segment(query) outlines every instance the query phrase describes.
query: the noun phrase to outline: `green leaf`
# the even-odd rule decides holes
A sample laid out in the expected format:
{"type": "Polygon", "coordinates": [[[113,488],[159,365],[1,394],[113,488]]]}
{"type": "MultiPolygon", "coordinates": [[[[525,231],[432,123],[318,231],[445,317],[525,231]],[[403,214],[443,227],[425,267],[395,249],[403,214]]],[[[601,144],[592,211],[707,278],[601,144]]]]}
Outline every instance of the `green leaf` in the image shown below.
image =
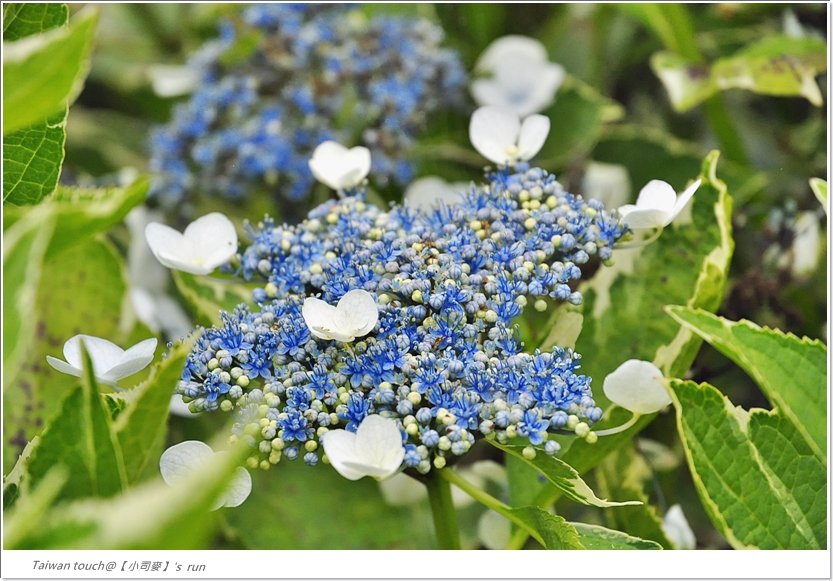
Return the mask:
{"type": "Polygon", "coordinates": [[[608,529],[600,526],[583,523],[571,523],[577,532],[581,542],[586,550],[657,550],[662,549],[661,545],[653,541],[634,537],[620,531],[608,529]]]}
{"type": "Polygon", "coordinates": [[[252,291],[256,286],[243,284],[234,279],[217,279],[206,276],[198,276],[180,271],[172,270],[171,273],[176,286],[182,297],[193,309],[198,320],[204,325],[214,325],[220,322],[220,311],[226,311],[231,312],[239,303],[252,303],[252,291]]]}
{"type": "Polygon", "coordinates": [[[612,527],[644,539],[648,539],[656,542],[665,548],[672,549],[673,545],[663,530],[663,520],[654,506],[650,504],[645,489],[645,484],[651,477],[651,469],[642,457],[636,454],[632,445],[626,445],[608,456],[598,467],[595,472],[599,488],[606,496],[634,498],[642,502],[641,506],[616,507],[605,511],[604,516],[612,527]]]}
{"type": "MultiPolygon", "coordinates": [[[[61,185],[42,205],[48,213],[55,217],[55,230],[47,252],[47,257],[51,258],[74,245],[85,241],[90,237],[107,230],[122,221],[128,212],[144,200],[150,185],[149,178],[142,177],[125,187],[99,188],[80,188],[61,185]]],[[[29,212],[29,208],[7,207],[4,212],[4,225],[7,227],[29,212]]]]}
{"type": "Polygon", "coordinates": [[[533,459],[527,459],[522,452],[525,446],[500,444],[492,439],[487,439],[489,443],[497,448],[522,460],[543,474],[547,480],[561,491],[568,498],[585,505],[604,508],[618,506],[637,505],[642,503],[636,501],[614,502],[599,498],[581,478],[575,469],[560,459],[541,452],[537,453],[533,459]]]}
{"type": "Polygon", "coordinates": [[[435,548],[434,531],[427,502],[418,504],[411,508],[389,506],[383,500],[377,483],[369,478],[350,482],[327,466],[308,467],[299,461],[292,462],[283,460],[267,473],[260,471],[252,474],[254,482],[251,496],[244,504],[228,513],[227,518],[246,548],[267,550],[284,549],[422,549],[435,548]],[[339,509],[328,512],[327,526],[309,526],[320,521],[323,502],[339,509]]]}
{"type": "Polygon", "coordinates": [[[46,363],[45,357],[49,355],[61,357],[62,346],[67,339],[80,333],[106,338],[125,347],[127,331],[121,329],[122,310],[126,300],[126,282],[122,260],[116,250],[106,241],[91,239],[67,250],[54,258],[44,261],[42,271],[49,276],[41,276],[34,301],[35,306],[33,315],[28,324],[34,331],[34,340],[21,363],[17,381],[4,388],[4,471],[8,470],[27,441],[32,439],[43,426],[43,422],[56,414],[62,401],[77,384],[77,378],[58,372],[46,363]]]}
{"type": "Polygon", "coordinates": [[[61,498],[71,499],[92,496],[111,496],[122,491],[126,484],[125,468],[120,447],[111,426],[109,413],[99,394],[98,386],[93,373],[92,362],[87,352],[83,351],[84,370],[80,385],[64,400],[60,411],[42,432],[38,446],[32,451],[28,464],[28,473],[32,485],[36,485],[56,465],[63,465],[69,470],[68,479],[61,492],[61,498]]]}
{"type": "Polygon", "coordinates": [[[64,155],[65,127],[67,110],[63,109],[45,121],[41,121],[27,128],[3,136],[3,201],[11,204],[18,205],[35,204],[54,190],[57,184],[64,155]]]}
{"type": "Polygon", "coordinates": [[[26,537],[37,532],[43,516],[56,501],[67,480],[68,471],[62,464],[52,468],[38,484],[31,493],[22,497],[12,510],[5,512],[6,507],[4,506],[5,520],[4,549],[18,547],[26,537]]]}
{"type": "Polygon", "coordinates": [[[558,130],[552,132],[536,158],[542,160],[539,165],[543,167],[559,167],[588,153],[601,136],[605,124],[620,119],[624,114],[622,107],[614,101],[600,94],[591,86],[573,77],[567,77],[555,96],[555,102],[543,113],[550,118],[558,121],[558,130]]]}
{"type": "Polygon", "coordinates": [[[696,489],[711,520],[733,547],[771,549],[816,549],[825,547],[826,511],[826,470],[823,462],[816,456],[790,423],[774,412],[754,410],[750,413],[736,407],[714,387],[689,381],[672,380],[671,396],[677,413],[677,424],[696,489]]]}
{"type": "Polygon", "coordinates": [[[185,362],[196,340],[195,335],[173,347],[163,361],[155,366],[146,380],[131,390],[122,394],[116,394],[125,402],[125,406],[119,413],[114,425],[114,429],[121,447],[126,453],[124,460],[128,482],[136,482],[152,459],[158,459],[161,450],[155,444],[163,442],[169,412],[170,400],[181,377],[185,362]]]}
{"type": "Polygon", "coordinates": [[[824,460],[826,453],[827,376],[826,372],[827,354],[826,346],[819,340],[801,339],[792,334],[761,327],[749,321],[733,322],[700,310],[682,307],[670,307],[666,310],[676,321],[699,335],[710,344],[745,370],[756,382],[773,405],[777,406],[805,437],[818,456],[824,460]]]}
{"type": "Polygon", "coordinates": [[[32,520],[23,535],[15,533],[13,545],[6,543],[6,548],[32,549],[127,549],[131,550],[148,549],[194,549],[203,547],[217,527],[217,513],[209,510],[215,500],[224,490],[243,457],[243,450],[235,450],[230,453],[217,455],[192,474],[177,483],[177,487],[170,487],[159,479],[135,487],[113,499],[91,499],[61,504],[32,520]]]}
{"type": "Polygon", "coordinates": [[[15,383],[23,360],[28,353],[35,335],[35,328],[31,323],[35,315],[35,293],[41,277],[43,260],[54,226],[54,219],[46,212],[37,210],[28,214],[25,218],[4,231],[3,240],[3,334],[4,392],[15,383]]]}
{"type": "Polygon", "coordinates": [[[3,8],[3,40],[7,42],[35,34],[39,34],[51,29],[65,25],[68,20],[68,8],[66,4],[23,3],[19,4],[5,4],[3,8]]]}
{"type": "Polygon", "coordinates": [[[514,523],[523,526],[545,549],[558,550],[580,550],[585,548],[576,529],[561,516],[554,515],[539,507],[533,506],[527,506],[516,508],[509,508],[504,514],[507,518],[511,518],[514,523]]]}
{"type": "Polygon", "coordinates": [[[69,26],[52,30],[42,34],[19,40],[3,43],[3,98],[4,135],[35,125],[69,106],[75,98],[79,94],[88,71],[93,37],[98,16],[97,11],[82,12],[69,26]]]}
{"type": "MultiPolygon", "coordinates": [[[[681,376],[688,370],[701,344],[701,339],[688,329],[682,328],[662,316],[664,306],[678,302],[714,311],[721,303],[734,244],[731,233],[731,199],[723,182],[716,177],[717,152],[712,152],[703,163],[702,183],[691,203],[692,223],[673,225],[665,230],[660,239],[647,247],[614,251],[614,266],[600,269],[592,279],[580,286],[583,296],[583,329],[576,346],[576,351],[582,354],[582,372],[593,378],[594,398],[603,409],[611,407],[600,388],[605,377],[626,360],[633,358],[652,361],[668,376],[681,376]]],[[[587,471],[650,422],[650,417],[643,417],[635,426],[619,434],[603,437],[592,445],[574,438],[560,457],[580,473],[587,471]]],[[[604,428],[620,425],[630,417],[630,412],[615,408],[597,427],[604,428]]]]}
{"type": "Polygon", "coordinates": [[[733,55],[719,59],[709,66],[694,62],[675,53],[661,52],[654,55],[651,60],[651,66],[666,88],[673,107],[680,112],[689,110],[720,91],[736,88],[749,90],[759,94],[778,96],[802,96],[819,108],[823,103],[823,98],[815,77],[826,70],[826,44],[822,39],[811,37],[798,38],[775,36],[756,41],[733,55]]]}
{"type": "Polygon", "coordinates": [[[828,211],[828,186],[827,181],[819,178],[811,178],[809,181],[812,191],[823,207],[826,213],[828,211]]]}

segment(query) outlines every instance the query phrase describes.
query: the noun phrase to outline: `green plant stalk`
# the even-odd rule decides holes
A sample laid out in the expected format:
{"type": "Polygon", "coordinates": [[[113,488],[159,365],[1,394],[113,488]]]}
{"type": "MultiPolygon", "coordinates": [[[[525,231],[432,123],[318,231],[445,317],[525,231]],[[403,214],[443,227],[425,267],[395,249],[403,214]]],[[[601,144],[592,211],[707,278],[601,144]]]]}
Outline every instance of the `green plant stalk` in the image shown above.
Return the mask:
{"type": "Polygon", "coordinates": [[[453,506],[449,481],[443,477],[444,473],[452,471],[449,469],[432,470],[423,480],[427,490],[436,534],[438,549],[460,549],[459,530],[454,506],[453,506]]]}

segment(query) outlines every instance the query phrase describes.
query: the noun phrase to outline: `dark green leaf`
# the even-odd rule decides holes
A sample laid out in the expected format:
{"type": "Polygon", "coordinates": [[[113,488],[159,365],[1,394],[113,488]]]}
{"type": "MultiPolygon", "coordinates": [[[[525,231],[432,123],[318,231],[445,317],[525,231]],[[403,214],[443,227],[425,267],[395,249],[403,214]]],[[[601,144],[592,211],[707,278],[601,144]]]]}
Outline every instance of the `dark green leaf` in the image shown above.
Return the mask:
{"type": "Polygon", "coordinates": [[[15,40],[65,25],[68,20],[68,9],[65,3],[16,3],[14,4],[4,4],[3,9],[3,41],[7,42],[15,40]]]}
{"type": "Polygon", "coordinates": [[[3,201],[15,205],[36,204],[43,198],[53,192],[57,184],[64,155],[66,108],[47,120],[39,122],[32,126],[3,136],[3,201]]]}

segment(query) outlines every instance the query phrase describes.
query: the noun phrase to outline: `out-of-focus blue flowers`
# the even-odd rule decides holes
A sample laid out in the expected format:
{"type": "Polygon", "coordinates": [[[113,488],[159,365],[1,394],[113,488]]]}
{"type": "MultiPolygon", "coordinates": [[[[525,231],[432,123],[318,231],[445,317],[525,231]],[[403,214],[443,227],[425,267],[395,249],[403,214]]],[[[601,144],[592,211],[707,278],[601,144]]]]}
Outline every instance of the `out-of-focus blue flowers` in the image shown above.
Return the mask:
{"type": "Polygon", "coordinates": [[[371,178],[378,184],[405,183],[412,178],[412,165],[405,160],[415,138],[433,111],[462,102],[466,77],[456,52],[442,48],[443,30],[426,20],[378,16],[367,20],[358,8],[333,5],[261,4],[247,7],[236,20],[223,23],[219,40],[208,43],[190,62],[200,73],[200,83],[188,101],[177,106],[170,123],[153,131],[151,168],[157,175],[151,198],[163,207],[187,214],[194,196],[219,196],[233,200],[263,192],[297,201],[307,196],[315,182],[307,164],[314,147],[327,140],[364,144],[371,150],[373,159],[371,178]]]}
{"type": "Polygon", "coordinates": [[[502,442],[517,435],[553,454],[559,449],[549,434],[582,425],[582,438],[602,415],[592,397],[589,378],[580,374],[580,355],[558,347],[546,351],[524,352],[515,323],[532,297],[536,303],[581,302],[581,295],[570,286],[582,276],[579,266],[596,256],[605,261],[625,230],[600,204],[569,193],[547,172],[522,164],[490,173],[486,184],[471,187],[458,204],[422,211],[395,204],[386,211],[366,202],[362,192],[318,206],[302,224],[277,226],[269,219],[248,228],[252,244],[239,255],[241,276],[264,282],[255,293],[256,310],[244,305],[224,317],[222,326],[204,331],[190,357],[179,388],[195,410],[236,410],[235,438],[244,438],[252,448],[249,466],[267,468],[284,457],[318,463],[320,438],[331,429],[355,430],[367,416],[376,414],[398,421],[405,449],[403,465],[423,473],[467,452],[477,439],[492,434],[502,442]],[[346,340],[329,340],[309,331],[302,312],[303,300],[316,295],[331,305],[356,288],[370,294],[378,306],[378,322],[367,334],[346,340]]]}

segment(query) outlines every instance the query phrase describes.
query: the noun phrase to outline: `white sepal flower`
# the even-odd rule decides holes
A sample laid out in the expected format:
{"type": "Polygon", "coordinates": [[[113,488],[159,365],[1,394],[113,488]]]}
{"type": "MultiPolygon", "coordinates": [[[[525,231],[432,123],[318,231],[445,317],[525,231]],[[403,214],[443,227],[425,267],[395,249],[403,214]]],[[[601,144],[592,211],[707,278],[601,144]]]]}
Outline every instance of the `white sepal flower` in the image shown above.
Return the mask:
{"type": "Polygon", "coordinates": [[[509,35],[496,40],[482,54],[475,66],[476,71],[490,74],[488,78],[478,78],[472,81],[470,88],[475,101],[481,106],[499,106],[513,111],[521,117],[541,111],[551,104],[557,91],[565,78],[565,71],[561,65],[549,62],[545,47],[538,41],[529,37],[514,35],[509,35]]]}
{"type": "Polygon", "coordinates": [[[404,458],[404,449],[400,430],[396,421],[376,415],[368,415],[361,423],[355,433],[340,429],[328,431],[322,437],[324,450],[331,464],[338,473],[351,480],[357,480],[365,476],[370,476],[380,480],[390,477],[398,471],[404,458]]]}
{"type": "Polygon", "coordinates": [[[147,72],[153,90],[156,95],[164,98],[181,96],[192,92],[198,87],[200,79],[200,70],[194,66],[182,65],[172,65],[158,64],[148,67],[147,72]]]}
{"type": "Polygon", "coordinates": [[[461,203],[464,198],[463,194],[469,185],[461,182],[450,183],[437,176],[426,176],[413,181],[406,189],[403,198],[403,202],[405,206],[424,212],[429,212],[437,208],[442,204],[448,206],[461,203]]]}
{"type": "Polygon", "coordinates": [[[372,294],[362,289],[355,289],[347,292],[339,301],[337,305],[333,306],[318,298],[309,297],[305,299],[302,309],[302,314],[311,333],[318,338],[343,342],[349,342],[371,332],[378,320],[378,307],[372,294]]]}
{"type": "Polygon", "coordinates": [[[665,515],[663,521],[662,528],[666,536],[674,545],[676,549],[683,550],[692,550],[696,548],[696,538],[679,504],[672,505],[665,515]]]}
{"type": "Polygon", "coordinates": [[[334,141],[325,141],[316,147],[311,158],[308,163],[311,171],[315,178],[320,182],[335,190],[340,191],[354,187],[361,183],[369,173],[371,165],[371,157],[370,152],[366,147],[358,146],[349,149],[334,141]]]}
{"type": "Polygon", "coordinates": [[[528,160],[538,153],[546,140],[550,129],[550,119],[541,115],[531,115],[522,121],[513,111],[499,107],[489,106],[477,109],[472,115],[469,128],[470,141],[479,153],[496,164],[507,165],[528,160]]]}
{"type": "Polygon", "coordinates": [[[663,383],[663,374],[655,365],[646,361],[632,359],[625,362],[605,378],[603,385],[603,390],[606,397],[614,403],[636,414],[648,414],[656,412],[672,403],[663,383]]]}
{"type": "MultiPolygon", "coordinates": [[[[165,450],[160,459],[160,471],[163,479],[169,486],[176,486],[178,481],[198,470],[216,454],[225,454],[225,452],[214,452],[212,448],[201,441],[189,440],[175,445],[165,450]]],[[[252,486],[251,476],[245,468],[238,467],[222,496],[216,500],[211,510],[216,510],[222,507],[237,507],[245,501],[251,492],[252,486]]]]}
{"type": "Polygon", "coordinates": [[[622,222],[634,230],[661,228],[668,226],[683,210],[701,184],[701,180],[699,178],[678,196],[671,185],[661,180],[652,180],[642,188],[638,196],[636,204],[628,204],[619,208],[619,212],[622,217],[622,222]]]}
{"type": "Polygon", "coordinates": [[[63,347],[63,353],[66,361],[50,356],[46,357],[48,363],[57,371],[77,377],[82,377],[83,364],[81,347],[82,342],[92,362],[94,376],[98,382],[106,385],[115,386],[119,380],[134,374],[148,366],[153,359],[158,340],[153,338],[142,341],[126,350],[105,339],[82,334],[73,337],[66,341],[63,347]]]}
{"type": "Polygon", "coordinates": [[[145,236],[151,250],[159,262],[169,268],[199,275],[209,274],[217,267],[226,263],[236,254],[238,243],[237,234],[233,224],[225,215],[216,212],[205,215],[190,223],[182,233],[166,225],[154,222],[147,225],[145,229],[145,236]]]}
{"type": "Polygon", "coordinates": [[[591,161],[587,166],[582,182],[582,194],[585,199],[599,199],[608,208],[620,207],[630,199],[631,191],[631,186],[627,168],[621,165],[591,161]]]}

